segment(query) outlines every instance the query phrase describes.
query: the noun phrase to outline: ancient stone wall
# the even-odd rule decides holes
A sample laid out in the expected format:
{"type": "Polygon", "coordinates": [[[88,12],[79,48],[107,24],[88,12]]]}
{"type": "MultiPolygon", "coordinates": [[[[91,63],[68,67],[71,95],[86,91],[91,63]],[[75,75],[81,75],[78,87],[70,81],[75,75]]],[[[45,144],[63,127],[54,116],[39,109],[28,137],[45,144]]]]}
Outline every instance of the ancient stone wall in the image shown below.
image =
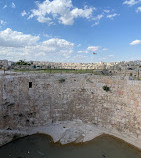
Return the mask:
{"type": "Polygon", "coordinates": [[[110,130],[110,129],[129,135],[131,135],[137,139],[141,141],[141,81],[137,81],[125,79],[117,77],[100,76],[96,76],[89,74],[35,74],[29,75],[25,74],[27,75],[1,76],[0,80],[0,129],[11,130],[24,130],[25,128],[32,127],[45,126],[51,123],[58,121],[70,121],[75,119],[79,119],[86,123],[91,123],[100,127],[110,130]],[[110,86],[110,91],[107,92],[102,89],[104,85],[110,86]]]}

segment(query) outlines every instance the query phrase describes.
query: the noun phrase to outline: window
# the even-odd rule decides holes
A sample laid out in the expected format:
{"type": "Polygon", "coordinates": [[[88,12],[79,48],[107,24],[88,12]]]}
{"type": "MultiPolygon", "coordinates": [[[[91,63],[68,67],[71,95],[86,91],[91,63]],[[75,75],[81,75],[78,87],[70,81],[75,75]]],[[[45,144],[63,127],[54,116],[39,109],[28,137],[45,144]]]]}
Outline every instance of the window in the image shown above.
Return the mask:
{"type": "Polygon", "coordinates": [[[29,82],[29,88],[32,88],[32,82],[29,82]]]}

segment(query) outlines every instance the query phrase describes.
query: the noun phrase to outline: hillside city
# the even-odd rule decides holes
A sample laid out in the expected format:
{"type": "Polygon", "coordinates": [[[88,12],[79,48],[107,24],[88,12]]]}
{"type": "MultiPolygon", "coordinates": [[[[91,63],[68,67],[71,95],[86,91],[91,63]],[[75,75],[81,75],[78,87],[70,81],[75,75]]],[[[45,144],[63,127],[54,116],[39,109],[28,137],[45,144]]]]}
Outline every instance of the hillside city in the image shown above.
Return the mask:
{"type": "Polygon", "coordinates": [[[139,79],[141,78],[141,60],[131,61],[110,62],[108,63],[104,62],[92,63],[61,63],[53,62],[35,61],[29,61],[19,60],[18,62],[14,62],[6,60],[0,60],[0,70],[5,70],[3,71],[12,70],[31,70],[29,71],[35,70],[33,71],[40,70],[56,69],[75,70],[92,70],[96,72],[103,72],[100,74],[121,75],[126,76],[130,76],[130,78],[139,79]]]}

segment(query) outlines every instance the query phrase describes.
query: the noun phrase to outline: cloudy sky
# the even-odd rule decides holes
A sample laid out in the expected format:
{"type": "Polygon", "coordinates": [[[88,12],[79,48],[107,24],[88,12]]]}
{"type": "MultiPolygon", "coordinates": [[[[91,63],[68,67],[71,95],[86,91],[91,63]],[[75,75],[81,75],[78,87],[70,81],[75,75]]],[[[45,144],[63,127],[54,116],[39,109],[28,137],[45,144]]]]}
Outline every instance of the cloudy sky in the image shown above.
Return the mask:
{"type": "Polygon", "coordinates": [[[21,59],[42,61],[65,62],[83,62],[87,63],[92,62],[97,62],[104,61],[102,62],[141,60],[141,0],[37,0],[39,1],[31,0],[0,0],[0,59],[6,59],[16,61],[21,59]],[[97,55],[93,54],[94,51],[97,55]]]}

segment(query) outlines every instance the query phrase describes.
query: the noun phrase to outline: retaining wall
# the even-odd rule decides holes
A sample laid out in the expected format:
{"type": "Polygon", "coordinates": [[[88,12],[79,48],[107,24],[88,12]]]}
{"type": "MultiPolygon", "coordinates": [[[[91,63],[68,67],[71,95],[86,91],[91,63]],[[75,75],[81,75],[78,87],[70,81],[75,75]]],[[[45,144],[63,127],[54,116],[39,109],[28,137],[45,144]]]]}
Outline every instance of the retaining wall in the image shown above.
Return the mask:
{"type": "Polygon", "coordinates": [[[5,130],[24,130],[30,127],[46,126],[57,121],[72,121],[75,119],[79,119],[86,123],[90,123],[95,125],[109,130],[111,129],[116,132],[125,134],[134,137],[136,140],[141,142],[141,81],[137,81],[125,79],[118,77],[100,76],[96,76],[89,74],[34,74],[30,75],[27,74],[23,75],[18,75],[0,76],[0,129],[5,130]],[[111,88],[109,92],[104,91],[102,87],[105,85],[111,88]],[[31,82],[30,85],[31,87],[29,89],[29,82],[31,82]]]}

